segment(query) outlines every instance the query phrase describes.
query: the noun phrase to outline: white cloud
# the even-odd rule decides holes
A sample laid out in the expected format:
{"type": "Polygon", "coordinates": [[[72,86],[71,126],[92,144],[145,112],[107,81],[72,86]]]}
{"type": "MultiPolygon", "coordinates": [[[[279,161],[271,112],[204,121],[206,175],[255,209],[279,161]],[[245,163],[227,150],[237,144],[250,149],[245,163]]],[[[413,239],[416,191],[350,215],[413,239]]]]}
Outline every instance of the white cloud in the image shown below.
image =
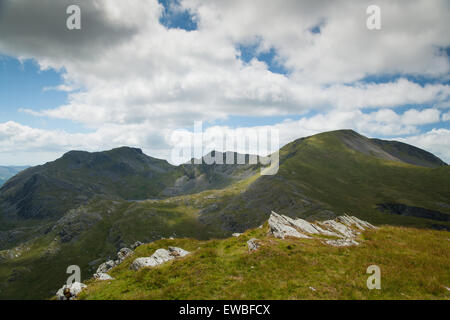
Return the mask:
{"type": "MultiPolygon", "coordinates": [[[[117,0],[77,1],[82,7],[82,31],[70,32],[65,29],[65,7],[75,1],[6,1],[0,21],[0,52],[22,58],[35,58],[43,69],[52,68],[65,71],[63,84],[52,89],[68,91],[69,99],[66,105],[46,110],[20,110],[33,115],[72,120],[88,126],[93,132],[86,134],[73,134],[35,129],[11,122],[1,123],[0,138],[4,152],[15,147],[23,151],[66,150],[70,148],[97,150],[123,144],[141,146],[159,156],[167,155],[167,135],[173,129],[193,126],[194,120],[210,120],[225,119],[231,115],[252,116],[272,116],[300,114],[313,110],[321,113],[312,117],[279,124],[285,140],[325,130],[351,128],[369,135],[393,136],[419,134],[419,125],[439,122],[440,109],[445,109],[450,99],[450,86],[439,80],[448,79],[450,68],[449,60],[442,48],[450,47],[450,6],[446,0],[417,0],[405,2],[377,1],[382,11],[382,30],[373,32],[366,29],[366,2],[330,1],[284,1],[282,5],[270,0],[240,1],[213,1],[183,0],[177,10],[186,9],[196,16],[198,30],[167,29],[158,22],[163,8],[156,0],[130,0],[126,2],[117,0]],[[291,71],[288,75],[272,74],[264,62],[254,59],[247,64],[238,59],[237,43],[259,44],[258,51],[274,48],[277,54],[276,59],[291,71]],[[392,75],[399,76],[397,80],[386,83],[365,83],[360,80],[370,75],[382,77],[392,75]],[[421,75],[437,81],[423,86],[406,79],[405,75],[421,75]],[[413,109],[397,115],[394,108],[407,105],[434,105],[422,111],[413,109]],[[310,29],[319,24],[321,33],[311,34],[310,29]]],[[[448,117],[447,113],[441,117],[445,122],[448,117]]]]}
{"type": "Polygon", "coordinates": [[[420,148],[422,148],[434,154],[439,157],[447,163],[450,163],[450,130],[446,129],[433,129],[430,131],[425,133],[410,137],[406,138],[397,138],[397,140],[407,143],[411,144],[420,148]]]}
{"type": "Polygon", "coordinates": [[[443,121],[450,121],[450,111],[446,112],[448,113],[443,114],[442,119],[443,117],[443,121]]]}

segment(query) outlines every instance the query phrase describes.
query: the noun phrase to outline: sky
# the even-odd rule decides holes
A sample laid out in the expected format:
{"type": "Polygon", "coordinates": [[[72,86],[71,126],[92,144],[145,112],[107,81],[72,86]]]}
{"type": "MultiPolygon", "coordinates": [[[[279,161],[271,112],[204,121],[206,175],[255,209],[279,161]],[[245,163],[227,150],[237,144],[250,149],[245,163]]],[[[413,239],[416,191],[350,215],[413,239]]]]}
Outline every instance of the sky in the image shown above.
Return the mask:
{"type": "Polygon", "coordinates": [[[330,130],[352,129],[366,136],[406,142],[431,152],[450,163],[450,2],[446,0],[370,1],[326,0],[310,1],[288,0],[273,1],[267,0],[163,0],[84,0],[0,0],[0,165],[35,165],[54,160],[69,150],[101,151],[123,146],[139,147],[150,156],[172,160],[173,132],[192,133],[195,121],[202,121],[205,136],[208,140],[220,131],[238,135],[245,130],[278,130],[281,146],[295,139],[330,130]],[[70,30],[66,27],[67,7],[75,4],[81,8],[81,30],[70,30]],[[380,7],[381,26],[380,30],[368,30],[366,23],[369,16],[366,11],[371,4],[380,7]]]}

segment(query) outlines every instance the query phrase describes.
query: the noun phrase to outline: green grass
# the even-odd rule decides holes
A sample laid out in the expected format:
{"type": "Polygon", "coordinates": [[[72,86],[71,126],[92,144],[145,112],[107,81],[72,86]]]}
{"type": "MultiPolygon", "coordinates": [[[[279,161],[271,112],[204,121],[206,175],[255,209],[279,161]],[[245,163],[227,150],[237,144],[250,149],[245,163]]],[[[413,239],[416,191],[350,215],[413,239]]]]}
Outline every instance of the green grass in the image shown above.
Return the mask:
{"type": "Polygon", "coordinates": [[[267,227],[251,230],[239,237],[220,240],[201,241],[190,239],[161,240],[139,247],[136,251],[136,255],[109,272],[116,279],[111,281],[87,281],[88,286],[79,299],[257,299],[450,299],[450,293],[444,288],[450,286],[450,256],[448,250],[448,233],[444,232],[409,228],[386,226],[374,231],[368,231],[363,234],[364,240],[360,246],[344,248],[337,248],[324,245],[318,240],[300,239],[281,240],[267,236],[267,227]],[[166,248],[170,246],[177,246],[192,252],[189,256],[152,268],[146,268],[136,272],[128,269],[131,263],[137,256],[150,256],[157,248],[166,248]],[[368,276],[366,272],[367,266],[377,264],[381,269],[381,290],[368,290],[366,284],[368,276]],[[262,246],[257,252],[248,253],[246,241],[252,237],[258,237],[262,246]]]}

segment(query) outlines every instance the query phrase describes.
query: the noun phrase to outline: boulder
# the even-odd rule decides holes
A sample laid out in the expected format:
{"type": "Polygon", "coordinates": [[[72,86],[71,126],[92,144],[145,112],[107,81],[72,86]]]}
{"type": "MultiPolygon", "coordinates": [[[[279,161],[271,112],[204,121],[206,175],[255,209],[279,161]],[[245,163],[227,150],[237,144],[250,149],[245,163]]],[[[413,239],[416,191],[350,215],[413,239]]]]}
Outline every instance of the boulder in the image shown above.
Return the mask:
{"type": "Polygon", "coordinates": [[[286,219],[287,217],[279,215],[273,211],[269,219],[269,224],[270,230],[273,235],[278,238],[284,239],[285,237],[306,238],[311,238],[306,235],[301,233],[291,226],[289,221],[286,219]]]}
{"type": "Polygon", "coordinates": [[[138,247],[142,245],[143,245],[143,243],[139,241],[136,241],[131,247],[132,250],[134,250],[138,247]]]}
{"type": "Polygon", "coordinates": [[[94,278],[101,281],[110,280],[114,280],[114,278],[109,275],[105,273],[96,273],[95,275],[94,273],[94,278]]]}
{"type": "Polygon", "coordinates": [[[330,228],[336,231],[341,235],[346,238],[351,238],[356,236],[356,232],[355,232],[350,228],[343,224],[334,220],[328,220],[323,222],[318,222],[322,225],[328,228],[330,228]]]}
{"type": "Polygon", "coordinates": [[[259,248],[259,244],[257,243],[258,239],[254,238],[251,239],[247,241],[248,249],[250,252],[255,251],[259,248]]]}
{"type": "Polygon", "coordinates": [[[120,263],[128,257],[134,254],[134,251],[128,248],[121,248],[117,254],[118,259],[119,263],[120,263]]]}
{"type": "Polygon", "coordinates": [[[242,234],[240,233],[233,233],[232,236],[234,237],[238,237],[242,234]]]}
{"type": "Polygon", "coordinates": [[[170,247],[168,248],[171,256],[176,257],[183,257],[190,253],[189,252],[180,248],[176,247],[170,247]]]}
{"type": "Polygon", "coordinates": [[[342,216],[337,217],[337,220],[342,223],[348,226],[355,226],[362,231],[369,229],[375,229],[376,227],[371,224],[370,223],[357,218],[357,217],[346,215],[342,216]]]}
{"type": "Polygon", "coordinates": [[[169,250],[164,249],[160,249],[156,250],[152,256],[148,257],[143,257],[135,259],[129,268],[136,271],[145,267],[152,267],[160,265],[166,262],[174,259],[178,257],[182,257],[190,253],[189,252],[177,247],[169,247],[169,250]]]}
{"type": "Polygon", "coordinates": [[[58,300],[72,300],[76,298],[81,292],[83,289],[87,287],[85,284],[78,282],[74,282],[73,284],[69,285],[65,285],[57,291],[56,295],[57,295],[58,300]]]}
{"type": "Polygon", "coordinates": [[[111,269],[116,266],[116,263],[114,261],[110,260],[109,260],[104,263],[101,264],[98,268],[96,272],[96,274],[106,273],[107,272],[111,269]]]}

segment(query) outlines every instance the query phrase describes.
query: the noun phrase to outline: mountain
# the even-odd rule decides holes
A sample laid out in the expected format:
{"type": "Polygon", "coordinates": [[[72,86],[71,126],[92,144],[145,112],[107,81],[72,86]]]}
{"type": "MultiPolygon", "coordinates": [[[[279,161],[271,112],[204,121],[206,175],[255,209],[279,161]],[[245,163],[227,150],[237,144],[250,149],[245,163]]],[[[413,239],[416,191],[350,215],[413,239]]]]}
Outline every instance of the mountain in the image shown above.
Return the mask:
{"type": "Polygon", "coordinates": [[[165,161],[146,156],[138,149],[124,147],[104,152],[90,153],[78,151],[69,152],[56,161],[25,170],[8,181],[0,190],[0,298],[43,298],[52,296],[67,277],[66,267],[75,264],[81,266],[83,279],[89,279],[100,263],[114,256],[117,251],[138,241],[149,243],[165,238],[186,238],[202,240],[221,238],[259,226],[267,220],[272,210],[291,217],[300,217],[310,221],[332,219],[344,212],[378,225],[391,225],[444,230],[450,230],[450,167],[438,158],[423,150],[402,143],[369,139],[349,130],[339,130],[296,140],[281,148],[279,172],[273,176],[261,176],[259,165],[184,164],[174,167],[165,161]]]}
{"type": "Polygon", "coordinates": [[[327,219],[346,212],[378,224],[386,223],[397,225],[422,226],[433,228],[450,229],[448,224],[450,184],[450,167],[436,157],[432,156],[427,152],[414,147],[394,142],[383,142],[382,148],[376,140],[364,137],[350,130],[328,132],[297,140],[283,147],[280,151],[280,167],[277,175],[259,177],[244,191],[231,200],[218,201],[200,212],[200,220],[207,224],[220,224],[224,229],[234,232],[240,232],[258,225],[267,219],[269,208],[286,215],[311,219],[327,219]],[[397,210],[385,210],[393,204],[402,204],[406,210],[403,214],[397,210]],[[413,215],[406,213],[410,207],[420,208],[421,213],[413,215]],[[434,211],[445,214],[436,220],[436,214],[429,211],[434,211]],[[412,165],[413,161],[425,166],[412,165]]]}
{"type": "Polygon", "coordinates": [[[26,166],[0,166],[0,187],[10,178],[12,177],[21,171],[26,170],[24,169],[29,168],[26,166]]]}
{"type": "Polygon", "coordinates": [[[31,168],[19,174],[7,182],[0,190],[0,201],[3,205],[4,214],[10,219],[34,219],[59,218],[68,210],[86,203],[95,195],[112,196],[127,200],[140,200],[154,198],[161,198],[180,194],[197,192],[209,188],[224,187],[236,180],[247,176],[252,173],[252,168],[248,166],[230,165],[222,165],[200,166],[187,164],[177,167],[170,164],[166,161],[147,156],[139,149],[126,147],[122,147],[108,151],[91,153],[80,151],[72,151],[65,154],[62,158],[44,165],[31,168]]]}

